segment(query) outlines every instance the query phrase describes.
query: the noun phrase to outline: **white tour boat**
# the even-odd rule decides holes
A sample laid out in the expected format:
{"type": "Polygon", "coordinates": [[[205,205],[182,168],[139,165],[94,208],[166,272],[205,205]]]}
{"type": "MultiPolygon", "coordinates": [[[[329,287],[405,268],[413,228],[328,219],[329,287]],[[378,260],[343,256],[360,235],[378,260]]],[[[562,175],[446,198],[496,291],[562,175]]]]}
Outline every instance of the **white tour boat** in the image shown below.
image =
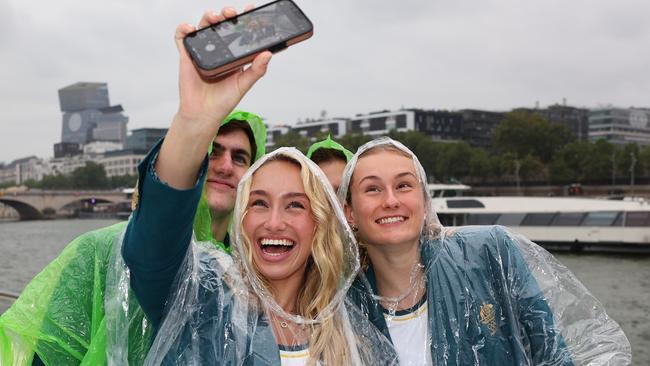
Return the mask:
{"type": "Polygon", "coordinates": [[[596,198],[568,197],[490,197],[462,196],[462,192],[470,190],[470,186],[430,184],[429,188],[433,196],[433,206],[443,225],[448,226],[479,225],[503,225],[541,245],[555,249],[564,248],[574,250],[606,250],[650,252],[650,204],[642,199],[611,200],[596,198]],[[455,194],[455,197],[448,197],[449,193],[455,194]]]}

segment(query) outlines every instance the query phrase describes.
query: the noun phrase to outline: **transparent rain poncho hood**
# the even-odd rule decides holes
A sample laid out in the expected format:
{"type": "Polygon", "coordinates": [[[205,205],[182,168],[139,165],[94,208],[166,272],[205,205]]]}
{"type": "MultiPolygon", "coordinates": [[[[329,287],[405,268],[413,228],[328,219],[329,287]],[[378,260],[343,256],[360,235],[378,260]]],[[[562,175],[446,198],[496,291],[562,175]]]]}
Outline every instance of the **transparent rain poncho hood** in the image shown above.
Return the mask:
{"type": "MultiPolygon", "coordinates": [[[[414,266],[411,278],[411,290],[420,285],[424,290],[416,293],[425,293],[428,328],[425,345],[420,348],[431,352],[429,362],[436,365],[628,365],[631,361],[631,350],[629,342],[619,325],[607,315],[603,306],[579,281],[569,270],[545,250],[524,237],[500,226],[443,227],[438,220],[426,188],[426,175],[416,156],[402,144],[389,138],[381,138],[362,145],[347,165],[339,191],[340,202],[350,202],[350,186],[357,162],[371,149],[395,149],[411,157],[424,194],[425,211],[420,240],[420,263],[414,266]],[[417,283],[419,268],[421,281],[417,283]]],[[[394,306],[403,298],[387,298],[379,296],[371,257],[370,264],[350,290],[378,328],[386,330],[397,310],[394,306]],[[373,313],[373,309],[380,308],[384,309],[373,313]]],[[[405,348],[403,339],[392,339],[400,356],[405,348]]]]}
{"type": "MultiPolygon", "coordinates": [[[[286,364],[286,359],[303,357],[308,353],[311,361],[332,364],[361,365],[396,365],[396,356],[390,343],[366,318],[364,314],[346,300],[346,293],[358,271],[359,265],[356,242],[334,193],[321,170],[295,148],[281,148],[259,159],[240,180],[230,234],[233,251],[232,258],[208,245],[194,241],[188,251],[185,262],[179,270],[165,317],[147,358],[147,364],[192,364],[275,365],[286,364]],[[316,223],[311,253],[306,266],[303,285],[296,295],[296,313],[288,313],[278,304],[264,278],[258,273],[252,258],[252,243],[250,249],[242,224],[249,207],[249,194],[256,172],[267,163],[275,160],[288,161],[301,165],[300,175],[316,223]]],[[[282,184],[282,177],[277,177],[278,184],[282,184]]]]}

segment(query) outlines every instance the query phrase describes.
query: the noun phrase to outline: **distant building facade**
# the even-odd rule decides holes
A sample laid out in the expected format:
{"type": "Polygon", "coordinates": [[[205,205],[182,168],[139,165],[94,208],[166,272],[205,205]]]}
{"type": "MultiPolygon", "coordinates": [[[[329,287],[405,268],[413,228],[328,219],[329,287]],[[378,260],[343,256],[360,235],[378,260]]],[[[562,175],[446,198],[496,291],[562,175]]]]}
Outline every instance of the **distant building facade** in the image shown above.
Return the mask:
{"type": "Polygon", "coordinates": [[[426,110],[413,110],[415,113],[415,130],[431,137],[433,141],[444,142],[449,142],[460,141],[462,138],[463,124],[463,118],[462,113],[450,111],[426,110]]]}
{"type": "Polygon", "coordinates": [[[650,109],[644,108],[617,108],[611,107],[591,110],[589,113],[589,139],[592,141],[603,139],[613,144],[622,145],[633,143],[644,146],[650,145],[650,109]]]}
{"type": "Polygon", "coordinates": [[[101,155],[111,151],[123,150],[123,146],[120,142],[106,141],[95,141],[84,145],[83,148],[83,153],[87,155],[101,155]]]}
{"type": "Polygon", "coordinates": [[[78,82],[58,90],[61,111],[63,112],[61,142],[68,143],[86,144],[93,141],[111,141],[126,144],[128,118],[123,113],[123,109],[121,105],[110,106],[107,83],[98,83],[78,82]]]}
{"type": "Polygon", "coordinates": [[[545,109],[539,109],[535,112],[545,118],[552,123],[559,123],[565,125],[570,129],[577,140],[584,141],[588,140],[589,132],[589,111],[588,109],[556,104],[550,106],[545,109]]]}
{"type": "Polygon", "coordinates": [[[104,166],[107,177],[127,175],[137,175],[137,165],[143,160],[147,153],[147,150],[127,149],[123,150],[106,152],[98,161],[98,163],[104,166]]]}
{"type": "Polygon", "coordinates": [[[337,138],[341,137],[347,133],[347,124],[348,120],[343,118],[332,118],[334,119],[312,120],[304,122],[300,122],[290,128],[303,136],[314,139],[315,137],[329,134],[333,138],[337,138]]]}
{"type": "Polygon", "coordinates": [[[267,150],[272,149],[275,145],[275,141],[281,136],[286,134],[291,131],[291,127],[287,125],[268,126],[267,124],[266,129],[266,144],[265,146],[267,150]]]}
{"type": "Polygon", "coordinates": [[[31,156],[20,159],[17,159],[8,164],[0,168],[0,184],[6,184],[19,185],[31,180],[35,181],[39,181],[43,179],[43,176],[50,174],[50,166],[46,161],[35,156],[31,156]]]}
{"type": "Polygon", "coordinates": [[[416,112],[412,110],[388,111],[383,111],[373,112],[366,114],[358,114],[349,120],[348,129],[348,133],[360,133],[365,135],[378,136],[386,135],[389,131],[394,130],[399,132],[403,132],[415,130],[415,126],[416,112]]]}
{"type": "Polygon", "coordinates": [[[464,109],[459,111],[463,118],[461,135],[462,140],[468,142],[471,146],[486,149],[490,149],[492,146],[492,141],[491,139],[493,130],[502,122],[505,116],[505,112],[499,112],[469,109],[464,109]]]}
{"type": "Polygon", "coordinates": [[[81,154],[83,151],[82,145],[78,143],[66,142],[62,142],[54,144],[54,157],[57,158],[69,157],[81,154]]]}
{"type": "Polygon", "coordinates": [[[130,134],[127,139],[126,149],[131,149],[135,150],[148,151],[162,138],[164,137],[168,129],[164,128],[142,128],[138,129],[132,130],[130,134]]]}

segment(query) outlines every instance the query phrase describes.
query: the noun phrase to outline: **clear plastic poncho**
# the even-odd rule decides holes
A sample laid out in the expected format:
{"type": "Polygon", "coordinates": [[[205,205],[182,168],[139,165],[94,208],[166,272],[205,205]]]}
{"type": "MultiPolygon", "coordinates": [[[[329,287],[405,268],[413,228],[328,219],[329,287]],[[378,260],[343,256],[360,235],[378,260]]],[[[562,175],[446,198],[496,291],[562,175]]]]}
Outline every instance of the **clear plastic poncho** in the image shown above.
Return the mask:
{"type": "MultiPolygon", "coordinates": [[[[389,138],[379,138],[362,146],[347,165],[338,195],[342,202],[348,202],[350,183],[358,160],[368,150],[387,147],[401,151],[412,158],[424,194],[425,212],[420,241],[420,263],[414,267],[411,276],[411,288],[423,286],[425,291],[410,291],[419,294],[425,293],[428,328],[423,349],[431,352],[430,362],[435,365],[627,365],[631,363],[631,347],[620,326],[607,315],[602,305],[569,270],[545,250],[527,239],[500,226],[442,227],[434,211],[426,186],[426,175],[416,156],[402,144],[389,138]],[[423,280],[418,285],[417,274],[421,268],[423,280]]],[[[397,310],[394,305],[403,299],[382,297],[378,293],[371,262],[368,268],[353,287],[357,292],[356,300],[379,329],[386,330],[397,310]]],[[[399,353],[403,339],[394,340],[399,353]]]]}
{"type": "MultiPolygon", "coordinates": [[[[265,365],[292,365],[308,351],[308,364],[396,365],[396,355],[390,343],[345,296],[359,269],[358,248],[334,192],[320,169],[295,148],[280,148],[257,161],[242,178],[239,184],[231,231],[232,257],[203,243],[193,241],[172,289],[165,317],[146,360],[149,365],[167,364],[180,365],[192,364],[265,365]],[[242,227],[242,221],[247,209],[250,187],[256,171],[266,163],[276,159],[289,159],[301,165],[301,178],[312,209],[312,214],[316,222],[315,238],[300,293],[300,301],[305,299],[304,294],[313,294],[313,299],[308,298],[310,313],[297,305],[297,314],[286,313],[278,303],[256,269],[246,245],[247,240],[242,227]],[[331,268],[322,272],[317,269],[322,266],[331,268]]],[[[282,177],[278,176],[276,181],[282,185],[282,177]]]]}

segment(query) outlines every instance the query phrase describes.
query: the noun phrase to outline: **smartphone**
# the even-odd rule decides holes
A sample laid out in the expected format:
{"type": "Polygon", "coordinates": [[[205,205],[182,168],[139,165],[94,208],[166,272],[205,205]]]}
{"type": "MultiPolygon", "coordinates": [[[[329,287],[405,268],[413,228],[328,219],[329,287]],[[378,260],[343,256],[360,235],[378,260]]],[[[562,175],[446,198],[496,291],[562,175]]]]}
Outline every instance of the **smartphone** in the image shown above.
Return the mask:
{"type": "Polygon", "coordinates": [[[276,53],[296,43],[309,38],[313,35],[313,25],[299,7],[291,0],[278,0],[241,14],[237,16],[195,31],[187,35],[184,39],[184,45],[200,75],[205,79],[215,79],[233,70],[249,63],[260,53],[267,50],[276,53]]]}

